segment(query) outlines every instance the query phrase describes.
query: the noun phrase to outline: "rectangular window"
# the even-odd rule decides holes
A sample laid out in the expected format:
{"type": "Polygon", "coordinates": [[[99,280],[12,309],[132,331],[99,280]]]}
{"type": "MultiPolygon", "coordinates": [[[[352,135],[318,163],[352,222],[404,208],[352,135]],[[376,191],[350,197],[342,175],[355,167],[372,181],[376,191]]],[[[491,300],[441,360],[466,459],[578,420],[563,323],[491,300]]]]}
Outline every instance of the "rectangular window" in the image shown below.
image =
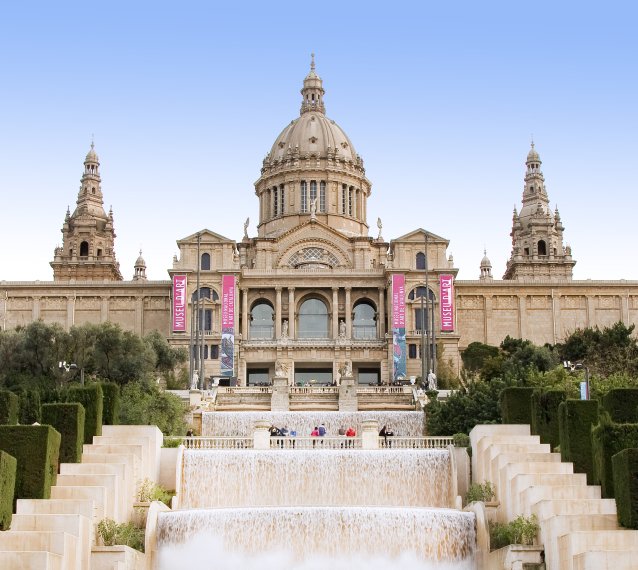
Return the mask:
{"type": "Polygon", "coordinates": [[[300,199],[301,207],[301,212],[304,213],[308,211],[307,189],[307,185],[306,181],[301,181],[300,190],[300,195],[301,201],[300,199]]]}
{"type": "Polygon", "coordinates": [[[310,202],[312,203],[317,197],[317,185],[316,181],[312,180],[310,184],[310,202]]]}
{"type": "Polygon", "coordinates": [[[210,348],[210,359],[215,360],[219,359],[219,346],[217,345],[211,345],[210,348]]]}
{"type": "Polygon", "coordinates": [[[213,311],[210,309],[206,309],[204,313],[204,331],[212,331],[212,315],[213,311]]]}
{"type": "Polygon", "coordinates": [[[342,186],[341,207],[341,212],[344,216],[346,214],[347,194],[347,187],[344,183],[342,186]]]}
{"type": "Polygon", "coordinates": [[[279,212],[279,208],[278,191],[277,187],[274,187],[272,191],[273,193],[273,216],[277,216],[279,212]]]}
{"type": "Polygon", "coordinates": [[[417,345],[415,344],[409,344],[408,347],[408,357],[411,359],[416,359],[417,357],[417,345]]]}
{"type": "Polygon", "coordinates": [[[326,212],[326,185],[325,181],[321,181],[320,184],[319,207],[319,211],[322,212],[326,212]]]}
{"type": "Polygon", "coordinates": [[[349,187],[348,198],[348,215],[351,216],[353,215],[353,195],[354,191],[353,187],[349,187]]]}
{"type": "Polygon", "coordinates": [[[280,197],[280,214],[283,215],[285,211],[285,193],[284,186],[283,183],[280,187],[279,191],[280,197]]]}
{"type": "Polygon", "coordinates": [[[425,330],[428,330],[428,321],[423,319],[423,314],[427,315],[427,309],[420,310],[422,309],[415,309],[415,330],[419,331],[423,330],[423,326],[425,325],[425,330]]]}

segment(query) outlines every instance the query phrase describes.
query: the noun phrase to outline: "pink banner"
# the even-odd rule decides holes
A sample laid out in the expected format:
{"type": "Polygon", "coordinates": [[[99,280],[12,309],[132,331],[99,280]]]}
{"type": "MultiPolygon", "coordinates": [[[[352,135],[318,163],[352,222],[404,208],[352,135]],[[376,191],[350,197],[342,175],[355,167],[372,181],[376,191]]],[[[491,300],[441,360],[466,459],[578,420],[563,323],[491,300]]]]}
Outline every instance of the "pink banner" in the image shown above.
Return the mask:
{"type": "Polygon", "coordinates": [[[392,328],[405,328],[405,276],[402,274],[394,274],[392,277],[392,328]]]}
{"type": "Polygon", "coordinates": [[[231,275],[226,275],[222,277],[222,329],[233,328],[234,330],[235,316],[235,309],[234,305],[235,299],[235,277],[231,275]]]}
{"type": "Polygon", "coordinates": [[[173,275],[173,282],[172,327],[172,332],[186,332],[186,291],[187,279],[186,275],[173,275]]]}
{"type": "Polygon", "coordinates": [[[440,307],[441,331],[446,332],[454,332],[454,279],[453,275],[440,275],[440,307]]]}

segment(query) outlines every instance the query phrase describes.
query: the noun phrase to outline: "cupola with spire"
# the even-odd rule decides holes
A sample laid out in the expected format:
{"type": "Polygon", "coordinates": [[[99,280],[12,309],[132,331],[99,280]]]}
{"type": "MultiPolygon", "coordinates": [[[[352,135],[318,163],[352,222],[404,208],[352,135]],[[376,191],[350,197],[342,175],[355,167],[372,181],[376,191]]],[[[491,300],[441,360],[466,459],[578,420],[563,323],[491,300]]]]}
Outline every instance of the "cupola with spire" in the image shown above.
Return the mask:
{"type": "Polygon", "coordinates": [[[144,259],[142,255],[142,251],[140,248],[139,255],[134,266],[134,272],[133,281],[147,281],[146,272],[146,264],[144,259]]]}
{"type": "Polygon", "coordinates": [[[255,184],[255,192],[259,199],[258,238],[274,238],[297,226],[311,221],[325,224],[349,237],[368,236],[367,211],[366,203],[371,191],[371,183],[366,177],[362,159],[357,153],[350,139],[337,123],[326,116],[325,111],[323,81],[316,72],[315,59],[312,53],[310,69],[303,81],[300,115],[286,126],[276,139],[263,161],[260,177],[255,184]]]}
{"type": "Polygon", "coordinates": [[[557,207],[552,213],[541,167],[542,162],[533,142],[527,156],[521,212],[514,210],[511,235],[512,239],[512,251],[503,279],[526,279],[538,281],[570,280],[575,262],[563,247],[563,227],[557,207]]]}
{"type": "Polygon", "coordinates": [[[492,270],[492,265],[490,260],[487,256],[486,249],[484,249],[484,255],[481,261],[480,266],[480,281],[493,281],[492,270]]]}
{"type": "Polygon", "coordinates": [[[107,281],[122,280],[119,265],[115,259],[114,242],[116,236],[114,231],[112,209],[107,216],[104,210],[99,168],[100,163],[93,141],[84,161],[84,168],[75,208],[72,215],[68,207],[62,228],[63,242],[62,247],[56,247],[51,265],[54,271],[54,280],[73,281],[107,281]]]}

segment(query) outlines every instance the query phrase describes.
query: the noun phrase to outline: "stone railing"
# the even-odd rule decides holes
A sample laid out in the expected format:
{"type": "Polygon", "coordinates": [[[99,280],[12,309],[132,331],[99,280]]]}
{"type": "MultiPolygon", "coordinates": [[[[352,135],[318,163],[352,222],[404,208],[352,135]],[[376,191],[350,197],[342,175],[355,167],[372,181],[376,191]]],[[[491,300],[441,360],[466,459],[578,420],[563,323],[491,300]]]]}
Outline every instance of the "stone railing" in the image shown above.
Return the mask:
{"type": "Polygon", "coordinates": [[[270,438],[270,449],[277,449],[315,450],[328,449],[362,449],[362,441],[361,437],[332,436],[316,437],[281,437],[275,436],[270,438]]]}
{"type": "Polygon", "coordinates": [[[307,395],[328,394],[339,395],[339,387],[335,386],[292,386],[288,388],[291,395],[307,395]]]}
{"type": "Polygon", "coordinates": [[[221,387],[217,387],[217,395],[232,394],[238,395],[251,394],[272,394],[272,386],[258,386],[226,387],[228,386],[223,387],[219,386],[221,387]]]}
{"type": "Polygon", "coordinates": [[[453,437],[411,437],[391,436],[385,437],[379,436],[379,448],[384,449],[444,449],[453,444],[453,437]]]}
{"type": "Polygon", "coordinates": [[[188,449],[200,449],[204,450],[215,449],[252,449],[254,446],[254,437],[185,437],[183,440],[183,445],[188,449]]]}
{"type": "Polygon", "coordinates": [[[356,389],[358,395],[377,394],[383,395],[394,394],[412,394],[413,390],[411,386],[405,385],[407,386],[369,386],[363,387],[358,385],[356,389]]]}

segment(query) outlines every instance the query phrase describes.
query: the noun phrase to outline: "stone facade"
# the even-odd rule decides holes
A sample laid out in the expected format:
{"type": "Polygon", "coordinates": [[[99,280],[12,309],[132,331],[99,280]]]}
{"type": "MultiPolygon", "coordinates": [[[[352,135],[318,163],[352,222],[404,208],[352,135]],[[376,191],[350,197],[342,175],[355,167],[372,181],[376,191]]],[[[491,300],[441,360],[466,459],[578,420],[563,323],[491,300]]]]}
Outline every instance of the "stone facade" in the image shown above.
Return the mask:
{"type": "MultiPolygon", "coordinates": [[[[313,63],[303,85],[301,115],[281,132],[264,160],[255,191],[260,207],[256,235],[250,236],[250,220],[246,220],[243,239],[237,241],[205,229],[177,241],[179,251],[167,273],[187,276],[187,323],[194,323],[195,303],[200,300],[205,378],[220,375],[222,275],[235,275],[238,284],[235,302],[236,359],[235,374],[241,384],[274,377],[278,361],[293,382],[303,373],[320,372],[336,380],[345,361],[350,363],[355,380],[389,382],[392,368],[391,299],[389,284],[392,274],[405,274],[407,376],[421,376],[421,302],[427,287],[437,346],[457,370],[460,366],[460,351],[474,340],[498,345],[506,335],[529,339],[538,344],[555,343],[579,327],[609,325],[619,320],[629,325],[638,323],[638,281],[573,281],[571,249],[563,245],[563,226],[557,211],[551,213],[537,151],[532,147],[528,155],[521,212],[514,214],[511,257],[503,280],[494,280],[487,254],[481,262],[479,280],[455,282],[455,319],[453,332],[440,332],[439,276],[459,273],[447,251],[449,241],[421,228],[387,242],[382,235],[382,220],[377,220],[376,236],[368,236],[367,203],[372,191],[361,159],[344,131],[325,115],[324,90],[313,63]],[[311,330],[318,322],[323,328],[317,335],[311,330]],[[198,273],[200,294],[196,294],[198,273]]],[[[68,327],[82,323],[111,321],[142,335],[157,329],[175,345],[189,347],[191,332],[171,332],[171,281],[146,281],[146,265],[140,252],[133,281],[122,281],[114,251],[113,215],[103,213],[97,154],[92,147],[85,161],[85,169],[75,212],[67,212],[62,231],[64,244],[54,252],[54,282],[0,282],[0,324],[5,330],[39,319],[68,327]]]]}

